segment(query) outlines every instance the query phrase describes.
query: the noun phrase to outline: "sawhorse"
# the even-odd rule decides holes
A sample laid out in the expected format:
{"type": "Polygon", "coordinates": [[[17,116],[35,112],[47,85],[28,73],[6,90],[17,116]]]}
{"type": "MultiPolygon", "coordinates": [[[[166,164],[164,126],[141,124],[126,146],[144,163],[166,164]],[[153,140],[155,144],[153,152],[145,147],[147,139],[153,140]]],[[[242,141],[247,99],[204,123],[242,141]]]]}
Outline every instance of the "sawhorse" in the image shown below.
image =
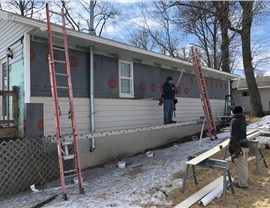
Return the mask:
{"type": "MultiPolygon", "coordinates": [[[[260,146],[259,141],[257,140],[250,140],[248,141],[249,145],[249,149],[251,149],[255,150],[256,167],[256,175],[260,174],[259,173],[259,163],[262,159],[264,164],[264,165],[268,170],[268,166],[265,159],[261,149],[260,146]]],[[[228,145],[226,148],[226,151],[224,151],[224,160],[229,160],[228,157],[229,156],[228,145]]],[[[249,156],[248,161],[253,159],[255,158],[250,159],[250,158],[249,156]]]]}
{"type": "Polygon", "coordinates": [[[254,149],[256,153],[255,152],[256,156],[255,154],[256,160],[256,175],[260,174],[259,173],[259,163],[262,159],[264,164],[264,165],[268,170],[268,166],[265,159],[261,149],[260,146],[259,141],[257,140],[250,140],[249,143],[249,147],[250,149],[254,149]]]}
{"type": "MultiPolygon", "coordinates": [[[[209,168],[223,171],[223,205],[227,204],[226,203],[226,189],[228,184],[230,184],[231,190],[233,194],[235,193],[231,176],[228,166],[227,161],[223,160],[214,159],[208,158],[198,163],[197,165],[205,168],[209,168]],[[227,183],[227,179],[228,177],[229,181],[227,183]]],[[[189,156],[188,158],[187,165],[183,182],[183,185],[181,191],[182,192],[184,193],[186,185],[187,179],[191,177],[193,177],[196,185],[198,184],[196,175],[195,166],[195,165],[188,164],[190,163],[188,162],[194,158],[195,157],[189,156]],[[189,173],[190,166],[192,169],[192,173],[190,176],[189,173]]]]}

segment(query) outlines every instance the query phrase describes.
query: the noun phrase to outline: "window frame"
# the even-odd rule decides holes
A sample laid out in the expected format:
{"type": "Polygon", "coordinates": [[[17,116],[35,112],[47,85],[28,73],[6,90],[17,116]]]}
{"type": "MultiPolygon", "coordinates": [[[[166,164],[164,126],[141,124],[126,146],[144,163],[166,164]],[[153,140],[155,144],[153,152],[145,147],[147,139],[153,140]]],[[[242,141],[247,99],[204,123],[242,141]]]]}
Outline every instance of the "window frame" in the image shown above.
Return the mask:
{"type": "Polygon", "coordinates": [[[133,66],[133,62],[126,61],[122,60],[119,60],[118,73],[119,71],[119,97],[128,98],[134,98],[134,81],[133,66]],[[121,85],[122,79],[129,80],[130,80],[130,93],[126,93],[122,92],[121,85]],[[121,74],[121,65],[124,64],[128,64],[130,67],[130,77],[123,77],[121,74]]]}
{"type": "Polygon", "coordinates": [[[5,56],[4,58],[0,58],[0,90],[9,90],[7,89],[8,87],[8,74],[7,63],[8,65],[7,60],[7,59],[5,56]],[[4,73],[5,71],[6,75],[5,77],[4,73]],[[5,85],[6,83],[6,87],[5,85]]]}

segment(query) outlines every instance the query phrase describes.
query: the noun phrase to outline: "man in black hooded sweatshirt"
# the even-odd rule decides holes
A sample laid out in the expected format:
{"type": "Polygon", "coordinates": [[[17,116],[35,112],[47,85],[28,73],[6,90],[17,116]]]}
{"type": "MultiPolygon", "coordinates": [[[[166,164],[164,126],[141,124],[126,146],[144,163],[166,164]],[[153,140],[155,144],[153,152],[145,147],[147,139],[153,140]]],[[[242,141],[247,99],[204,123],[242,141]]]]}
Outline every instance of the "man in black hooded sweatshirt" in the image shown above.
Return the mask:
{"type": "Polygon", "coordinates": [[[240,188],[247,188],[248,186],[248,165],[247,161],[249,149],[248,146],[248,142],[246,138],[246,122],[245,117],[243,113],[243,108],[240,106],[236,106],[232,111],[232,118],[230,123],[231,131],[230,141],[229,146],[229,150],[231,154],[233,163],[235,164],[237,170],[238,178],[238,182],[233,184],[235,187],[240,188]]]}

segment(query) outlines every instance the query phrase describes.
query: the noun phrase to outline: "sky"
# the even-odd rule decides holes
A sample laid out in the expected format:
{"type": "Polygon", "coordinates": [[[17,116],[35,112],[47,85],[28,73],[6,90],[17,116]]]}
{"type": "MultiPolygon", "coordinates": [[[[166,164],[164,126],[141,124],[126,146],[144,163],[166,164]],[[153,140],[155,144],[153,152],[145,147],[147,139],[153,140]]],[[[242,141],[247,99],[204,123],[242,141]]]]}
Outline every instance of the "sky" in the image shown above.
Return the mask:
{"type": "MultiPolygon", "coordinates": [[[[126,16],[120,18],[117,22],[117,24],[112,24],[106,25],[105,29],[102,35],[107,38],[109,38],[118,41],[127,43],[128,39],[130,35],[128,31],[135,26],[134,21],[136,22],[141,17],[141,13],[138,7],[138,0],[131,0],[129,1],[125,0],[113,1],[111,1],[120,8],[122,12],[122,16],[126,16]]],[[[260,57],[270,57],[270,28],[268,24],[269,20],[270,20],[270,16],[264,16],[263,19],[258,20],[253,22],[253,29],[251,35],[252,41],[253,43],[252,48],[260,53],[260,57]]],[[[195,41],[193,37],[181,36],[181,33],[179,36],[181,48],[183,46],[190,47],[195,41]]],[[[265,75],[270,75],[270,59],[269,61],[264,62],[257,66],[257,69],[261,71],[266,71],[265,75]]],[[[240,75],[244,77],[243,72],[242,57],[240,56],[240,60],[237,61],[236,71],[232,72],[240,75]]],[[[142,1],[150,5],[151,1],[147,0],[142,1]]]]}

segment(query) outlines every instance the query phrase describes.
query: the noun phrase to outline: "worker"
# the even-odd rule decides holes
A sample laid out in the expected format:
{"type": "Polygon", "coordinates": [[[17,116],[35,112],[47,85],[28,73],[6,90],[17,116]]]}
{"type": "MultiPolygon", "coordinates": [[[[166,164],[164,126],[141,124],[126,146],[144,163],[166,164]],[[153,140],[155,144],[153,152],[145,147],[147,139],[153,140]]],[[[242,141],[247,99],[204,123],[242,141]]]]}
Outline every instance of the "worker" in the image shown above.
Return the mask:
{"type": "Polygon", "coordinates": [[[164,116],[163,121],[164,119],[164,124],[168,124],[175,123],[177,122],[172,120],[174,108],[175,108],[175,85],[173,84],[172,77],[168,76],[170,77],[167,77],[166,81],[163,85],[163,91],[162,95],[164,104],[164,116]]]}
{"type": "Polygon", "coordinates": [[[232,118],[230,122],[230,130],[231,132],[229,146],[229,151],[231,155],[232,161],[235,165],[237,172],[238,178],[238,182],[233,183],[233,185],[237,188],[242,188],[244,189],[248,187],[248,163],[247,161],[249,149],[248,146],[248,141],[246,137],[246,122],[245,117],[243,113],[243,108],[240,106],[235,106],[232,110],[231,112],[232,118]]]}

